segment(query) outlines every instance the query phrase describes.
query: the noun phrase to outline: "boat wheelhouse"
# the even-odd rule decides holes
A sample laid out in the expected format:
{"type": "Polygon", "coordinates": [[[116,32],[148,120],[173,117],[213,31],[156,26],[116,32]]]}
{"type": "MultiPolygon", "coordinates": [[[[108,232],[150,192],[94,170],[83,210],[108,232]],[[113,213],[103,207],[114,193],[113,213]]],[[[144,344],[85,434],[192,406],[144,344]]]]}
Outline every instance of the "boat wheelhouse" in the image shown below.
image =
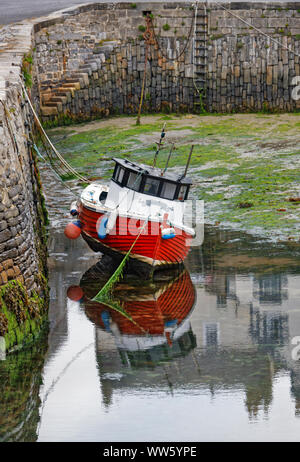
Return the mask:
{"type": "Polygon", "coordinates": [[[119,158],[114,158],[115,166],[109,186],[96,183],[92,183],[82,192],[81,197],[70,213],[78,215],[81,234],[91,248],[95,251],[117,256],[123,256],[131,249],[130,257],[131,261],[140,262],[155,268],[169,266],[181,263],[187,255],[190,245],[190,241],[194,236],[194,230],[184,224],[185,207],[192,181],[183,174],[167,171],[119,158]]]}
{"type": "Polygon", "coordinates": [[[113,159],[116,163],[112,179],[120,188],[128,188],[139,193],[152,196],[163,199],[173,201],[178,200],[182,202],[188,198],[189,189],[192,183],[190,179],[172,173],[162,174],[161,169],[145,166],[141,166],[125,159],[119,159],[115,158],[113,159]]]}

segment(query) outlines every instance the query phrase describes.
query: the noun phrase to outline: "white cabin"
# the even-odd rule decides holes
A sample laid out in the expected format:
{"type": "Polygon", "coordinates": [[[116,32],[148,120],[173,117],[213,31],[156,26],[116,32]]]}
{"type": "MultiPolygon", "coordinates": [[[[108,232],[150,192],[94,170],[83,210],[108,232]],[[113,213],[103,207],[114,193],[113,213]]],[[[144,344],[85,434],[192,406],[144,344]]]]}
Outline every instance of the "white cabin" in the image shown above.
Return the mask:
{"type": "Polygon", "coordinates": [[[81,199],[87,207],[101,211],[110,211],[118,209],[118,215],[136,218],[144,218],[146,215],[152,221],[156,221],[161,222],[165,213],[168,213],[168,220],[175,226],[182,227],[185,205],[192,182],[190,179],[174,173],[163,173],[160,169],[134,163],[125,159],[113,158],[116,163],[112,178],[108,187],[94,183],[88,186],[82,193],[81,199]]]}

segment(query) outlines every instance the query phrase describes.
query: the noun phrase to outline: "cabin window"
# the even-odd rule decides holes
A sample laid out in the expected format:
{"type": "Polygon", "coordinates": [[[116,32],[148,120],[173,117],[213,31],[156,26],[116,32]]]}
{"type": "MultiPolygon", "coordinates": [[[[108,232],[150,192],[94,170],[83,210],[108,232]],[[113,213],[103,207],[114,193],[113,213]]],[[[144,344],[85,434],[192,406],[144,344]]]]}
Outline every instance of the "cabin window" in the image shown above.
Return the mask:
{"type": "Polygon", "coordinates": [[[173,183],[164,181],[163,184],[161,192],[161,197],[167,199],[173,200],[176,190],[177,185],[173,183]]]}
{"type": "Polygon", "coordinates": [[[119,165],[116,165],[114,171],[113,175],[113,179],[114,179],[116,180],[120,167],[119,165]]]}
{"type": "Polygon", "coordinates": [[[114,178],[117,182],[121,184],[124,176],[125,169],[121,167],[118,165],[115,172],[114,178]]]}
{"type": "Polygon", "coordinates": [[[180,186],[179,192],[178,195],[178,200],[183,201],[185,200],[185,198],[187,190],[187,186],[180,186]]]}
{"type": "Polygon", "coordinates": [[[103,191],[100,193],[99,200],[102,204],[106,204],[105,203],[108,193],[107,191],[103,191]]]}
{"type": "Polygon", "coordinates": [[[145,184],[144,189],[144,193],[153,195],[157,196],[158,194],[158,192],[160,181],[153,178],[147,178],[145,184]]]}
{"type": "Polygon", "coordinates": [[[130,172],[129,175],[127,185],[127,187],[136,191],[139,191],[142,178],[142,177],[139,173],[139,177],[137,173],[130,172]]]}

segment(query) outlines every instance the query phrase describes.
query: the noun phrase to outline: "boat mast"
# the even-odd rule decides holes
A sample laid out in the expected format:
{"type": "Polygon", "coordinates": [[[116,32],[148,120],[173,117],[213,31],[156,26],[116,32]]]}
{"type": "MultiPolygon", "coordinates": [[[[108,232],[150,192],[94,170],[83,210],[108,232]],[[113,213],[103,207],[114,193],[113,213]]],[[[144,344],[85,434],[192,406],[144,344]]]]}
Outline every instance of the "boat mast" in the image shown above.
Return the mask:
{"type": "Polygon", "coordinates": [[[171,157],[175,144],[173,142],[171,146],[171,147],[166,163],[165,167],[161,174],[162,177],[165,173],[168,167],[169,161],[171,157]]]}
{"type": "Polygon", "coordinates": [[[192,152],[193,154],[194,145],[192,145],[190,151],[188,159],[186,165],[184,173],[181,177],[180,179],[182,179],[186,176],[189,166],[191,160],[192,152]]]}
{"type": "Polygon", "coordinates": [[[156,165],[157,156],[158,156],[162,143],[163,139],[165,136],[165,129],[166,123],[164,123],[161,134],[159,142],[157,144],[157,149],[154,158],[153,163],[153,167],[157,166],[156,165]]]}

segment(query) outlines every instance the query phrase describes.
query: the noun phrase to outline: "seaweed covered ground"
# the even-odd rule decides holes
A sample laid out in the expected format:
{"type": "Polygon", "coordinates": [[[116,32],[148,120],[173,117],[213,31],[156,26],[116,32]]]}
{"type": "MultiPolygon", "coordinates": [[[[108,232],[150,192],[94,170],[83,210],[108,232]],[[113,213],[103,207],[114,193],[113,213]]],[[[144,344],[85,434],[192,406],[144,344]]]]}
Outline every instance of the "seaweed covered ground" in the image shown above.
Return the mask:
{"type": "MultiPolygon", "coordinates": [[[[124,157],[145,163],[151,164],[162,125],[166,122],[166,134],[164,146],[160,153],[157,166],[164,167],[171,143],[175,143],[176,148],[169,164],[171,169],[183,170],[191,144],[195,145],[189,174],[194,180],[192,197],[205,200],[205,222],[221,227],[240,229],[276,241],[299,241],[300,207],[300,114],[272,114],[188,115],[161,115],[143,116],[141,126],[136,126],[134,117],[121,117],[91,122],[91,123],[48,130],[49,135],[56,146],[72,166],[96,180],[108,181],[111,175],[114,163],[110,161],[114,157],[124,157]]],[[[76,181],[69,178],[64,178],[69,182],[76,181]]]]}

